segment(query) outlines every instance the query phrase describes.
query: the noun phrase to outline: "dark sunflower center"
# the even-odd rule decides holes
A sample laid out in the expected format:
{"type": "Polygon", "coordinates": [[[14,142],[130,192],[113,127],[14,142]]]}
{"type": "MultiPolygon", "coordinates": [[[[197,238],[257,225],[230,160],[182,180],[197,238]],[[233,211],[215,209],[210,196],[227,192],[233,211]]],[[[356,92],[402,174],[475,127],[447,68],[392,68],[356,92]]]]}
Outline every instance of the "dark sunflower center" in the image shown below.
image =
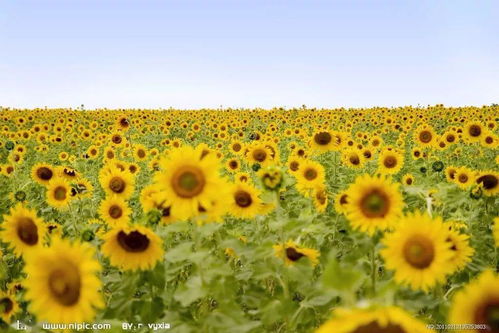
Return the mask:
{"type": "Polygon", "coordinates": [[[472,125],[471,127],[470,125],[469,132],[470,136],[475,137],[477,137],[481,135],[482,131],[480,126],[476,125],[472,125]]]}
{"type": "Polygon", "coordinates": [[[397,159],[393,156],[388,156],[384,159],[383,163],[386,168],[394,168],[397,164],[397,159]]]}
{"type": "Polygon", "coordinates": [[[485,189],[490,190],[496,188],[499,182],[498,178],[493,175],[490,174],[481,176],[477,179],[477,183],[482,184],[482,185],[485,189]]]}
{"type": "Polygon", "coordinates": [[[68,307],[76,304],[80,298],[81,280],[79,269],[71,262],[66,262],[59,268],[54,270],[49,274],[48,285],[50,291],[54,299],[60,304],[68,307]]]}
{"type": "Polygon", "coordinates": [[[205,177],[203,173],[199,168],[191,166],[185,166],[178,169],[174,174],[172,178],[172,184],[173,189],[177,195],[183,198],[191,198],[196,196],[202,192],[206,183],[205,177]]]}
{"type": "Polygon", "coordinates": [[[118,177],[113,177],[109,183],[109,187],[111,190],[112,191],[116,193],[120,193],[124,192],[126,185],[125,181],[122,178],[118,177]]]}
{"type": "Polygon", "coordinates": [[[113,219],[117,219],[123,216],[123,211],[121,207],[117,205],[112,205],[109,209],[109,214],[113,219]]]}
{"type": "Polygon", "coordinates": [[[240,151],[242,147],[241,146],[239,143],[235,143],[234,145],[233,143],[232,149],[233,147],[233,151],[238,152],[240,151]]]}
{"type": "Polygon", "coordinates": [[[253,151],[253,157],[256,161],[261,162],[265,161],[267,154],[265,150],[261,149],[255,149],[257,150],[253,151]]]}
{"type": "Polygon", "coordinates": [[[62,186],[58,186],[54,191],[54,198],[58,201],[62,201],[66,199],[67,195],[67,190],[66,188],[62,186]]]}
{"type": "Polygon", "coordinates": [[[388,196],[383,192],[377,189],[374,189],[369,193],[362,198],[360,206],[361,206],[362,213],[366,216],[370,218],[381,218],[385,216],[388,212],[390,207],[390,202],[388,196]]]}
{"type": "Polygon", "coordinates": [[[116,144],[120,144],[122,141],[122,137],[118,135],[114,135],[112,138],[112,142],[116,144]]]}
{"type": "Polygon", "coordinates": [[[449,170],[449,176],[452,180],[453,179],[455,178],[456,170],[449,170]]]}
{"type": "Polygon", "coordinates": [[[372,154],[369,150],[367,150],[363,152],[364,157],[368,159],[371,158],[372,154]]]}
{"type": "Polygon", "coordinates": [[[9,298],[7,297],[3,297],[5,298],[0,299],[0,313],[6,314],[10,313],[13,309],[14,305],[13,301],[9,298]]]}
{"type": "Polygon", "coordinates": [[[435,254],[434,246],[431,240],[424,236],[419,235],[415,235],[405,242],[403,249],[403,254],[406,261],[412,266],[419,269],[424,269],[430,266],[434,260],[435,254]]]}
{"type": "Polygon", "coordinates": [[[488,325],[489,329],[486,331],[495,333],[499,332],[499,299],[488,299],[483,303],[478,306],[475,311],[475,323],[488,325]]]}
{"type": "Polygon", "coordinates": [[[406,180],[406,184],[409,185],[411,185],[413,182],[412,178],[407,178],[406,180]]]}
{"type": "Polygon", "coordinates": [[[327,199],[325,191],[321,190],[320,190],[316,192],[316,198],[318,202],[322,205],[324,205],[325,204],[327,199]]]}
{"type": "Polygon", "coordinates": [[[351,156],[350,156],[349,160],[352,165],[358,165],[360,164],[360,160],[358,156],[354,155],[353,155],[351,156]]]}
{"type": "Polygon", "coordinates": [[[460,174],[458,177],[459,182],[464,183],[466,183],[468,180],[469,179],[467,175],[465,174],[460,174]]]}
{"type": "Polygon", "coordinates": [[[332,137],[330,133],[326,132],[322,132],[315,134],[314,139],[314,141],[319,145],[326,145],[330,143],[332,139],[332,137]]]}
{"type": "Polygon", "coordinates": [[[455,140],[455,136],[451,134],[450,134],[446,136],[446,141],[450,143],[454,142],[455,140]]]}
{"type": "Polygon", "coordinates": [[[414,151],[414,156],[416,157],[418,157],[422,154],[418,151],[414,151]]]}
{"type": "Polygon", "coordinates": [[[144,150],[140,149],[139,149],[137,153],[138,157],[140,158],[144,158],[146,155],[144,150]]]}
{"type": "Polygon", "coordinates": [[[123,249],[128,252],[134,252],[132,253],[143,252],[148,249],[150,242],[149,238],[145,235],[144,235],[137,231],[133,231],[127,235],[124,231],[120,231],[117,236],[118,242],[123,249]]]}
{"type": "Polygon", "coordinates": [[[40,167],[42,168],[38,168],[36,173],[37,173],[38,178],[43,179],[41,180],[47,181],[51,179],[53,175],[53,174],[52,170],[46,167],[40,167]]]}
{"type": "Polygon", "coordinates": [[[235,169],[239,166],[238,165],[237,161],[233,160],[231,162],[230,160],[229,166],[231,169],[235,169]]]}
{"type": "Polygon", "coordinates": [[[299,163],[295,161],[292,161],[290,164],[290,169],[293,171],[297,171],[299,168],[299,163]]]}
{"type": "Polygon", "coordinates": [[[240,190],[241,191],[237,191],[234,196],[235,201],[238,206],[244,208],[251,206],[253,200],[252,199],[251,195],[247,192],[240,190]]]}
{"type": "Polygon", "coordinates": [[[298,260],[304,256],[305,255],[299,252],[294,248],[293,247],[289,247],[285,249],[286,253],[286,257],[290,260],[294,262],[298,260]]]}
{"type": "Polygon", "coordinates": [[[122,118],[120,121],[120,125],[123,127],[128,127],[129,125],[129,123],[127,119],[126,118],[122,118]]]}
{"type": "Polygon", "coordinates": [[[317,178],[318,174],[318,173],[315,169],[311,168],[309,168],[305,170],[304,175],[305,179],[311,181],[317,178]]]}
{"type": "Polygon", "coordinates": [[[27,217],[20,217],[17,222],[17,234],[20,239],[26,244],[32,246],[38,244],[38,229],[36,225],[32,219],[27,217]]]}
{"type": "Polygon", "coordinates": [[[167,208],[163,208],[161,212],[162,213],[162,217],[169,217],[170,215],[170,207],[165,207],[167,208]]]}
{"type": "Polygon", "coordinates": [[[485,142],[488,144],[494,143],[493,142],[493,138],[489,136],[485,138],[485,142]]]}
{"type": "Polygon", "coordinates": [[[345,194],[343,194],[340,198],[340,204],[343,205],[347,204],[348,203],[347,198],[348,200],[348,196],[345,194]]]}
{"type": "Polygon", "coordinates": [[[419,137],[420,141],[424,143],[429,143],[432,139],[432,133],[429,131],[425,130],[421,132],[420,131],[419,137]]]}
{"type": "Polygon", "coordinates": [[[379,325],[377,321],[375,321],[368,324],[364,325],[358,327],[350,333],[406,333],[406,330],[397,324],[387,323],[389,324],[383,327],[379,325]]]}

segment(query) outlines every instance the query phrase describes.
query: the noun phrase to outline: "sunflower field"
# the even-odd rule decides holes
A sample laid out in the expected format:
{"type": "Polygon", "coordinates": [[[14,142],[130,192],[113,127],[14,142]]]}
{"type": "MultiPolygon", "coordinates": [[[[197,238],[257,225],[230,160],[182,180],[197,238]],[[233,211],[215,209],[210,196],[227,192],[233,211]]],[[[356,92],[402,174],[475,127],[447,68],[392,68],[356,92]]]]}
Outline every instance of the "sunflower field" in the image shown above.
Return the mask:
{"type": "Polygon", "coordinates": [[[0,332],[17,332],[20,328],[31,332],[76,331],[74,323],[109,324],[104,330],[88,325],[79,331],[190,332],[234,332],[403,333],[436,332],[499,332],[499,106],[453,108],[440,106],[357,109],[297,109],[143,110],[1,109],[0,118],[0,332]]]}

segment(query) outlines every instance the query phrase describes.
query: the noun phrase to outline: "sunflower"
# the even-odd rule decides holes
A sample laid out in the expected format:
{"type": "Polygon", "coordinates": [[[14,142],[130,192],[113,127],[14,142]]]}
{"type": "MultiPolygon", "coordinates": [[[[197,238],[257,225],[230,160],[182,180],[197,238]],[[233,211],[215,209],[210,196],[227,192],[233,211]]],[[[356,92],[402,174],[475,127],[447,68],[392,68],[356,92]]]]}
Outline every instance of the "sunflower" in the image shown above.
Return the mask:
{"type": "Polygon", "coordinates": [[[395,150],[383,149],[379,156],[378,165],[379,163],[379,169],[380,173],[385,174],[396,174],[402,167],[404,163],[403,155],[396,151],[395,150]]]}
{"type": "Polygon", "coordinates": [[[343,191],[336,194],[334,202],[334,206],[336,211],[340,214],[346,214],[348,205],[349,199],[347,192],[348,191],[343,191]]]}
{"type": "Polygon", "coordinates": [[[473,121],[475,122],[470,122],[465,125],[464,134],[467,141],[472,142],[479,142],[485,133],[485,128],[478,122],[473,121]]]}
{"type": "Polygon", "coordinates": [[[473,171],[466,167],[461,167],[456,170],[454,177],[454,183],[455,183],[462,189],[466,189],[471,186],[474,182],[474,175],[473,171]]]}
{"type": "Polygon", "coordinates": [[[233,141],[229,146],[231,152],[238,155],[242,154],[244,151],[244,145],[242,142],[238,141],[233,141]]]}
{"type": "Polygon", "coordinates": [[[277,244],[272,246],[275,252],[275,256],[279,258],[283,259],[286,265],[293,265],[297,261],[303,257],[307,257],[313,267],[319,263],[318,257],[320,256],[320,252],[314,249],[309,248],[299,247],[294,241],[289,240],[284,244],[277,244]]]}
{"type": "Polygon", "coordinates": [[[408,186],[410,186],[414,184],[414,176],[411,174],[407,174],[403,176],[402,180],[402,184],[408,186]]]}
{"type": "MultiPolygon", "coordinates": [[[[499,277],[490,270],[486,270],[475,279],[465,286],[463,290],[457,292],[453,298],[449,315],[449,323],[454,324],[479,324],[488,326],[487,332],[499,332],[499,277]]],[[[480,331],[473,329],[463,329],[458,331],[464,333],[471,333],[480,331]]]]}
{"type": "Polygon", "coordinates": [[[245,154],[246,158],[250,164],[258,163],[262,166],[266,166],[272,163],[272,152],[270,148],[262,143],[258,142],[252,144],[248,146],[245,154]]]}
{"type": "Polygon", "coordinates": [[[450,248],[453,254],[450,259],[452,266],[457,271],[461,270],[471,261],[471,257],[474,253],[474,249],[469,245],[469,236],[465,234],[462,234],[452,228],[449,228],[447,240],[451,245],[450,248]]]}
{"type": "Polygon", "coordinates": [[[134,180],[133,176],[129,171],[124,168],[122,170],[115,167],[104,167],[101,171],[99,176],[99,180],[102,187],[107,195],[116,195],[120,197],[126,198],[130,197],[134,190],[134,180]]]}
{"type": "Polygon", "coordinates": [[[58,209],[65,209],[69,204],[71,200],[71,187],[65,179],[61,178],[53,178],[49,183],[47,187],[47,191],[46,193],[47,197],[46,202],[51,206],[58,209]]]}
{"type": "Polygon", "coordinates": [[[336,139],[333,135],[333,133],[327,130],[319,130],[312,135],[312,137],[309,142],[309,146],[313,149],[317,150],[321,152],[326,152],[331,150],[335,148],[336,140],[336,139]]]}
{"type": "Polygon", "coordinates": [[[229,209],[230,214],[236,217],[245,218],[253,218],[257,215],[259,215],[260,209],[262,205],[262,201],[259,197],[260,191],[254,187],[246,183],[237,183],[232,186],[231,193],[230,191],[232,200],[229,209]]]}
{"type": "Polygon", "coordinates": [[[426,292],[437,283],[443,283],[448,272],[452,271],[451,259],[454,257],[451,248],[452,244],[447,239],[449,234],[447,228],[439,217],[434,219],[417,211],[401,219],[400,223],[393,233],[386,234],[383,240],[385,247],[380,253],[384,257],[386,269],[395,270],[394,280],[398,283],[407,284],[413,289],[421,289],[426,292]]]}
{"type": "Polygon", "coordinates": [[[448,182],[454,182],[456,177],[456,173],[458,169],[458,167],[451,166],[447,166],[444,171],[446,178],[448,182]]]}
{"type": "Polygon", "coordinates": [[[40,248],[45,234],[47,230],[42,219],[38,217],[35,211],[25,208],[21,204],[17,204],[16,206],[10,209],[10,214],[5,216],[2,225],[2,231],[0,231],[0,238],[5,242],[9,243],[13,247],[15,255],[21,256],[31,250],[40,248]]]}
{"type": "Polygon", "coordinates": [[[381,177],[372,177],[366,174],[357,178],[354,184],[350,185],[347,191],[348,201],[346,208],[347,212],[346,214],[351,225],[354,229],[358,229],[371,235],[377,230],[385,230],[391,227],[401,214],[403,203],[402,197],[398,190],[399,184],[390,182],[386,179],[381,177]]]}
{"type": "Polygon", "coordinates": [[[326,210],[328,203],[328,194],[326,188],[323,184],[321,184],[316,187],[313,191],[312,197],[313,199],[313,203],[317,211],[322,213],[326,210]]]}
{"type": "Polygon", "coordinates": [[[491,170],[489,171],[483,171],[479,172],[476,178],[476,183],[482,187],[483,193],[487,196],[493,196],[499,193],[499,173],[491,170]]]}
{"type": "Polygon", "coordinates": [[[28,310],[37,316],[38,321],[45,321],[55,323],[91,322],[95,314],[95,308],[101,308],[105,305],[99,290],[101,286],[101,282],[97,276],[101,269],[99,262],[94,258],[95,252],[88,243],[74,243],[54,237],[51,247],[41,248],[37,251],[30,252],[26,259],[25,272],[29,278],[25,280],[26,293],[25,297],[30,302],[28,310]]]}
{"type": "Polygon", "coordinates": [[[133,151],[133,155],[135,159],[135,160],[142,161],[146,160],[148,157],[148,151],[146,147],[144,145],[140,144],[134,144],[133,151]]]}
{"type": "Polygon", "coordinates": [[[425,147],[432,147],[435,142],[437,137],[433,129],[430,125],[425,124],[425,125],[419,127],[415,130],[414,135],[414,141],[418,143],[420,146],[425,147]]]}
{"type": "Polygon", "coordinates": [[[6,293],[0,291],[0,318],[6,323],[10,323],[10,318],[19,310],[19,306],[16,300],[13,296],[6,293]]]}
{"type": "Polygon", "coordinates": [[[252,182],[252,180],[250,174],[246,172],[238,172],[234,177],[234,181],[237,182],[239,182],[251,184],[252,182]]]}
{"type": "Polygon", "coordinates": [[[299,169],[300,165],[300,163],[303,159],[296,156],[291,156],[288,158],[287,165],[288,169],[291,174],[295,174],[299,169]]]}
{"type": "Polygon", "coordinates": [[[296,187],[299,192],[306,196],[310,196],[312,191],[319,185],[324,183],[325,175],[324,167],[319,163],[315,161],[305,159],[301,161],[298,171],[294,174],[297,180],[296,187]]]}
{"type": "Polygon", "coordinates": [[[391,306],[389,307],[351,309],[339,308],[335,309],[333,313],[333,319],[331,319],[318,328],[314,333],[329,333],[333,332],[338,333],[403,333],[407,332],[416,333],[420,333],[435,332],[427,327],[424,323],[414,318],[401,308],[391,306]]]}
{"type": "Polygon", "coordinates": [[[32,167],[31,172],[31,178],[38,183],[42,185],[48,185],[49,181],[53,178],[55,174],[55,170],[54,169],[51,165],[44,163],[37,163],[32,167]]]}
{"type": "Polygon", "coordinates": [[[493,235],[495,240],[495,244],[499,249],[499,217],[496,217],[494,220],[493,231],[493,235]]]}
{"type": "Polygon", "coordinates": [[[199,210],[201,206],[205,210],[210,210],[214,199],[220,200],[222,202],[229,202],[228,197],[228,185],[218,172],[220,167],[219,162],[214,153],[208,152],[200,146],[194,148],[186,145],[185,147],[174,149],[160,162],[162,171],[155,173],[154,180],[159,190],[171,204],[171,213],[175,216],[182,220],[186,220],[192,217],[200,214],[199,210]]]}
{"type": "Polygon", "coordinates": [[[230,158],[226,163],[226,170],[232,173],[238,172],[240,169],[240,163],[238,159],[236,158],[230,158]]]}
{"type": "Polygon", "coordinates": [[[143,270],[152,269],[158,261],[162,260],[163,256],[162,241],[152,230],[142,226],[134,225],[136,226],[120,226],[112,229],[107,233],[103,237],[104,242],[101,249],[102,253],[109,258],[111,264],[125,270],[143,270]]]}
{"type": "Polygon", "coordinates": [[[342,163],[348,167],[355,168],[360,168],[363,166],[364,162],[364,156],[363,156],[361,151],[357,149],[353,148],[345,149],[342,153],[342,163]]]}
{"type": "Polygon", "coordinates": [[[129,215],[131,214],[131,210],[127,204],[124,198],[114,195],[109,197],[108,197],[101,202],[99,210],[99,213],[102,219],[108,223],[112,227],[128,224],[129,220],[129,215]]]}

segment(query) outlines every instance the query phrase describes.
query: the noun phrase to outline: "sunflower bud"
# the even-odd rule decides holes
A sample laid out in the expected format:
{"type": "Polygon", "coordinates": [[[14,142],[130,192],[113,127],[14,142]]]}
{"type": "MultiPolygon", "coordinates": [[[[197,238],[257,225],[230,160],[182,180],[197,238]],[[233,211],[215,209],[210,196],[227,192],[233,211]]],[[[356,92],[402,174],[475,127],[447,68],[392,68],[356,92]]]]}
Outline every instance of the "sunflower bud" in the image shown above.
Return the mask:
{"type": "Polygon", "coordinates": [[[481,186],[478,186],[474,188],[470,191],[470,198],[477,200],[481,198],[483,194],[483,191],[481,186]]]}
{"type": "Polygon", "coordinates": [[[11,150],[13,150],[15,146],[14,142],[10,141],[9,141],[5,144],[5,148],[10,151],[11,150]]]}
{"type": "Polygon", "coordinates": [[[148,224],[155,225],[159,223],[161,219],[161,212],[158,210],[152,210],[147,213],[147,218],[148,224]]]}
{"type": "Polygon", "coordinates": [[[87,229],[83,232],[82,236],[82,240],[88,242],[92,241],[95,237],[93,230],[87,229]]]}
{"type": "Polygon", "coordinates": [[[17,191],[14,196],[17,201],[22,202],[26,200],[26,193],[23,191],[17,191]]]}
{"type": "Polygon", "coordinates": [[[427,172],[427,168],[425,167],[421,167],[420,170],[420,172],[424,174],[425,173],[427,172]]]}
{"type": "Polygon", "coordinates": [[[255,172],[259,171],[261,167],[262,166],[258,163],[254,163],[252,166],[252,170],[255,172]]]}
{"type": "Polygon", "coordinates": [[[439,172],[443,170],[444,166],[444,164],[440,161],[436,161],[432,164],[432,168],[435,172],[439,172]]]}

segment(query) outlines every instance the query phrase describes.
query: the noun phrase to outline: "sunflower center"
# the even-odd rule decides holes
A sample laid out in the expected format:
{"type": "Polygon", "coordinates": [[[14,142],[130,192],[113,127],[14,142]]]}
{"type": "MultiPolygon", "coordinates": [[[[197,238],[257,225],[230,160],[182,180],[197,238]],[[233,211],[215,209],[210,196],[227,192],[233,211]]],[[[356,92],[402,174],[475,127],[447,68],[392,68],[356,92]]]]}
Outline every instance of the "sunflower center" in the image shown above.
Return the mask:
{"type": "Polygon", "coordinates": [[[352,157],[351,155],[349,159],[351,164],[354,165],[358,165],[360,164],[360,160],[358,156],[354,155],[352,157]]]}
{"type": "Polygon", "coordinates": [[[340,197],[340,201],[339,201],[341,205],[344,205],[348,203],[348,196],[345,194],[344,194],[340,197]]]}
{"type": "Polygon", "coordinates": [[[196,196],[202,192],[206,183],[205,177],[203,173],[199,168],[191,166],[185,166],[178,169],[174,174],[172,180],[172,186],[174,190],[177,195],[183,198],[191,198],[196,196]]]}
{"type": "Polygon", "coordinates": [[[124,192],[126,185],[125,181],[122,178],[118,177],[113,177],[110,182],[109,184],[109,188],[114,192],[116,193],[120,193],[124,192]]]}
{"type": "Polygon", "coordinates": [[[286,257],[290,260],[294,262],[298,260],[304,256],[305,255],[299,252],[294,248],[293,247],[289,247],[285,249],[286,253],[286,257]]]}
{"type": "Polygon", "coordinates": [[[330,133],[326,132],[322,132],[315,134],[314,139],[314,141],[319,145],[326,145],[330,143],[332,139],[332,137],[330,133]]]}
{"type": "Polygon", "coordinates": [[[424,269],[430,266],[433,261],[435,256],[435,252],[433,243],[427,238],[423,236],[419,235],[413,235],[405,244],[403,248],[403,254],[406,261],[412,266],[419,269],[424,269]]]}
{"type": "Polygon", "coordinates": [[[394,168],[397,164],[397,159],[393,156],[388,156],[384,159],[383,163],[386,168],[394,168]]]}
{"type": "Polygon", "coordinates": [[[54,198],[58,201],[62,201],[66,199],[67,195],[67,190],[66,188],[62,186],[58,186],[54,191],[54,198]]]}
{"type": "Polygon", "coordinates": [[[407,178],[406,180],[406,184],[409,185],[411,185],[413,182],[412,178],[407,178]]]}
{"type": "Polygon", "coordinates": [[[162,217],[169,217],[170,215],[170,207],[165,207],[167,208],[163,208],[161,212],[162,213],[162,217]]]}
{"type": "Polygon", "coordinates": [[[240,151],[242,147],[241,146],[239,143],[235,143],[234,145],[233,143],[232,149],[233,147],[233,151],[238,152],[240,151]]]}
{"type": "Polygon", "coordinates": [[[289,166],[292,171],[297,171],[299,167],[299,163],[295,161],[293,161],[289,164],[291,165],[289,166]]]}
{"type": "Polygon", "coordinates": [[[447,142],[451,143],[455,141],[455,136],[451,134],[448,134],[446,138],[447,142]]]}
{"type": "Polygon", "coordinates": [[[46,167],[42,167],[37,169],[37,176],[41,179],[47,181],[51,179],[53,175],[53,174],[52,170],[46,167]]]}
{"type": "Polygon", "coordinates": [[[363,152],[364,157],[368,159],[371,158],[372,155],[370,151],[368,150],[367,150],[363,152]]]}
{"type": "Polygon", "coordinates": [[[325,204],[327,199],[325,191],[321,190],[320,190],[316,192],[316,198],[318,202],[322,205],[324,205],[325,204]]]}
{"type": "Polygon", "coordinates": [[[59,268],[52,271],[49,276],[48,283],[49,290],[58,303],[65,306],[72,306],[76,304],[80,297],[81,280],[78,268],[72,262],[66,262],[61,266],[64,268],[59,268]]]}
{"type": "Polygon", "coordinates": [[[112,138],[112,142],[116,144],[120,144],[122,141],[122,140],[121,136],[117,135],[114,135],[112,138]]]}
{"type": "Polygon", "coordinates": [[[460,174],[458,177],[459,182],[464,183],[466,183],[468,180],[468,176],[465,174],[460,174]]]}
{"type": "Polygon", "coordinates": [[[123,249],[128,252],[134,252],[132,253],[143,252],[148,249],[150,241],[148,237],[144,235],[137,231],[133,231],[127,235],[124,231],[120,231],[117,236],[118,242],[123,249]]]}
{"type": "Polygon", "coordinates": [[[490,299],[485,302],[477,307],[475,311],[475,322],[478,324],[485,324],[489,326],[489,332],[499,332],[499,299],[490,299]]]}
{"type": "Polygon", "coordinates": [[[113,219],[117,219],[121,217],[123,215],[123,211],[121,207],[117,205],[112,205],[109,209],[109,214],[113,219]]]}
{"type": "Polygon", "coordinates": [[[304,177],[308,180],[311,181],[317,178],[318,174],[318,173],[315,169],[311,168],[307,168],[304,173],[304,177]]]}
{"type": "Polygon", "coordinates": [[[20,217],[17,222],[17,234],[20,239],[26,244],[32,246],[38,244],[38,229],[36,225],[32,219],[27,217],[20,217]]]}
{"type": "Polygon", "coordinates": [[[479,177],[477,180],[477,182],[482,184],[485,189],[489,190],[493,189],[497,186],[499,182],[498,178],[493,175],[486,175],[479,177]]]}
{"type": "Polygon", "coordinates": [[[480,135],[482,131],[480,126],[476,125],[471,125],[469,129],[469,133],[472,137],[476,137],[480,136],[480,135]]]}
{"type": "Polygon", "coordinates": [[[388,196],[384,193],[378,190],[379,189],[374,189],[364,197],[361,201],[361,209],[364,215],[370,218],[377,218],[384,217],[387,213],[390,207],[390,202],[388,196]]]}
{"type": "Polygon", "coordinates": [[[235,201],[238,206],[244,208],[251,206],[253,200],[252,199],[251,195],[247,192],[240,190],[241,191],[237,191],[234,196],[235,201]]]}
{"type": "Polygon", "coordinates": [[[144,150],[140,149],[139,149],[137,153],[138,157],[142,159],[142,158],[146,157],[144,156],[146,155],[144,150]]]}
{"type": "Polygon", "coordinates": [[[424,130],[419,134],[419,138],[421,142],[425,143],[429,143],[432,139],[432,135],[430,131],[424,130]]]}
{"type": "Polygon", "coordinates": [[[0,300],[0,313],[8,314],[9,312],[13,310],[14,304],[10,298],[6,297],[1,299],[0,300]]]}
{"type": "Polygon", "coordinates": [[[128,127],[129,125],[129,123],[127,119],[126,118],[122,118],[120,121],[120,125],[123,127],[128,127]]]}
{"type": "Polygon", "coordinates": [[[267,154],[265,150],[261,149],[255,149],[257,150],[253,151],[253,157],[256,161],[261,162],[265,161],[267,154]]]}
{"type": "Polygon", "coordinates": [[[238,165],[237,161],[233,160],[231,162],[230,160],[229,166],[231,169],[235,169],[239,166],[238,165]]]}
{"type": "Polygon", "coordinates": [[[371,323],[357,327],[354,331],[350,332],[353,333],[406,333],[406,330],[400,326],[396,324],[389,323],[385,326],[383,327],[379,325],[377,321],[376,321],[371,322],[371,323]]]}

